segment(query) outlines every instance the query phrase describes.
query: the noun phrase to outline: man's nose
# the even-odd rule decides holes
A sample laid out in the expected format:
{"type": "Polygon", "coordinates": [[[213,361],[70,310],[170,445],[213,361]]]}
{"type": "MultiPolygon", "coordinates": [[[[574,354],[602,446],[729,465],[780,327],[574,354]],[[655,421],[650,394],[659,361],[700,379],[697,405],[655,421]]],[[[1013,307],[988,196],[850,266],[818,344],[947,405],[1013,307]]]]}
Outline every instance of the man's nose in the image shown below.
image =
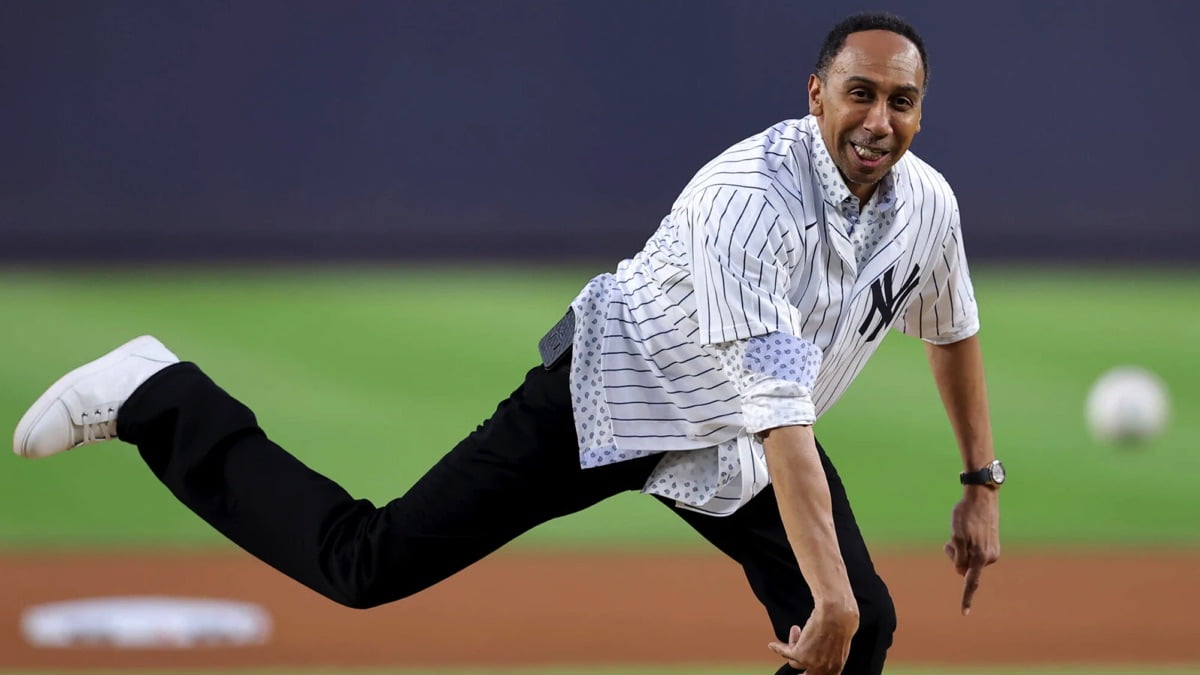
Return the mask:
{"type": "Polygon", "coordinates": [[[885,137],[890,135],[892,131],[890,120],[890,111],[887,100],[878,100],[870,109],[864,124],[864,128],[873,136],[877,138],[885,137]]]}

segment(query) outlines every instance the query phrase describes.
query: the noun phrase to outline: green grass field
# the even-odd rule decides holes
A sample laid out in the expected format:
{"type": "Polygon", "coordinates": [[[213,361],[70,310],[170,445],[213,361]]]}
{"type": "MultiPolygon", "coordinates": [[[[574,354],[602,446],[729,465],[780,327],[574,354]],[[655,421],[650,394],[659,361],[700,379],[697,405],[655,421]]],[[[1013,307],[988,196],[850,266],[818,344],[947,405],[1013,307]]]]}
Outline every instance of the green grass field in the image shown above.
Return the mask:
{"type": "MultiPolygon", "coordinates": [[[[485,417],[536,361],[535,343],[595,269],[442,269],[136,269],[65,273],[35,269],[0,271],[0,313],[10,320],[0,342],[5,357],[0,395],[0,425],[11,430],[27,406],[56,376],[137,334],[154,333],[255,409],[268,433],[306,462],[342,482],[352,493],[381,502],[401,493],[441,454],[485,417]]],[[[1200,416],[1194,414],[1200,404],[1200,314],[1196,310],[1200,275],[1182,272],[1094,270],[1052,274],[1034,269],[976,269],[998,451],[1013,477],[1003,496],[1003,543],[1012,548],[1200,546],[1200,497],[1193,484],[1200,467],[1200,416]],[[1175,415],[1166,435],[1144,448],[1103,447],[1090,439],[1081,419],[1088,384],[1108,367],[1131,362],[1156,370],[1170,386],[1175,415]]],[[[959,493],[957,455],[918,341],[893,334],[840,404],[817,425],[818,433],[838,465],[864,529],[874,547],[937,549],[945,537],[949,510],[959,493]]],[[[228,546],[168,495],[126,445],[110,444],[40,461],[26,461],[5,453],[0,461],[0,547],[7,549],[228,546]]],[[[642,495],[628,494],[529,533],[516,546],[669,548],[706,546],[666,510],[642,495]]],[[[889,667],[890,675],[1050,675],[1182,675],[1198,668],[948,669],[889,667]]],[[[760,671],[723,668],[551,669],[485,672],[515,675],[710,675],[760,671]]],[[[355,675],[482,675],[472,670],[371,670],[355,675]]],[[[229,675],[275,675],[283,671],[229,670],[229,675]]]]}
{"type": "MultiPolygon", "coordinates": [[[[306,462],[342,482],[352,493],[381,502],[401,493],[440,455],[485,417],[537,360],[535,343],[595,269],[443,269],[137,269],[64,273],[37,269],[0,271],[0,310],[11,328],[0,335],[5,377],[0,389],[0,424],[11,430],[27,406],[56,376],[137,334],[153,333],[255,409],[268,433],[306,462]]],[[[976,269],[998,451],[1012,474],[1002,500],[1006,546],[1200,546],[1200,497],[1193,480],[1200,471],[1200,415],[1199,312],[1200,276],[1193,273],[1099,270],[1052,274],[1034,269],[976,269]],[[1082,404],[1089,383],[1106,368],[1129,362],[1156,370],[1170,386],[1175,413],[1167,434],[1148,446],[1135,450],[1103,447],[1090,439],[1082,422],[1082,404]]],[[[840,404],[817,425],[818,434],[838,465],[869,541],[876,546],[931,547],[944,540],[949,509],[957,497],[958,457],[918,341],[893,333],[840,404]]],[[[173,501],[126,445],[110,444],[40,461],[28,461],[6,454],[0,474],[0,547],[223,546],[201,522],[173,501]]],[[[631,493],[529,533],[518,546],[702,546],[690,531],[651,499],[631,493]]]]}

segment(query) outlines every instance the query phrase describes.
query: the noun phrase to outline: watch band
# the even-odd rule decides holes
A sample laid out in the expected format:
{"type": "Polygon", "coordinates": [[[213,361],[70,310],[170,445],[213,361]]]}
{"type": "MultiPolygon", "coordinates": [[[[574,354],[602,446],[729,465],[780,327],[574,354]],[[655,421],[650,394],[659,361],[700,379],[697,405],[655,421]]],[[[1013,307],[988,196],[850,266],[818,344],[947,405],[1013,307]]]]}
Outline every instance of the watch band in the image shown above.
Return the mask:
{"type": "Polygon", "coordinates": [[[960,473],[960,483],[963,485],[992,485],[990,466],[985,468],[971,472],[964,472],[960,473]]]}
{"type": "Polygon", "coordinates": [[[985,466],[975,471],[965,471],[960,473],[960,483],[964,485],[982,485],[997,488],[1001,486],[1006,480],[1006,474],[1002,463],[998,460],[994,460],[985,466]]]}

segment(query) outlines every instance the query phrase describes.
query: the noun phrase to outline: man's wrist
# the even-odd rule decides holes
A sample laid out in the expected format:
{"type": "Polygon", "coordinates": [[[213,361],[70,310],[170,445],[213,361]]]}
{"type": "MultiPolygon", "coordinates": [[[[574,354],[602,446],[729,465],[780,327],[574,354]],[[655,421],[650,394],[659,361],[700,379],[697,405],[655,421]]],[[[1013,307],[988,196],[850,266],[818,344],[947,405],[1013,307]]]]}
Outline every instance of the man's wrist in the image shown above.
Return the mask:
{"type": "Polygon", "coordinates": [[[842,596],[835,595],[822,598],[814,601],[814,615],[830,617],[859,617],[859,609],[857,601],[852,592],[848,592],[842,596]]]}
{"type": "Polygon", "coordinates": [[[973,500],[977,500],[990,499],[998,497],[999,491],[999,486],[985,485],[963,485],[963,491],[964,499],[973,500]]]}
{"type": "Polygon", "coordinates": [[[1006,482],[1007,475],[1003,464],[999,461],[994,459],[981,467],[961,472],[959,477],[961,485],[968,486],[983,486],[996,489],[1006,482]]]}

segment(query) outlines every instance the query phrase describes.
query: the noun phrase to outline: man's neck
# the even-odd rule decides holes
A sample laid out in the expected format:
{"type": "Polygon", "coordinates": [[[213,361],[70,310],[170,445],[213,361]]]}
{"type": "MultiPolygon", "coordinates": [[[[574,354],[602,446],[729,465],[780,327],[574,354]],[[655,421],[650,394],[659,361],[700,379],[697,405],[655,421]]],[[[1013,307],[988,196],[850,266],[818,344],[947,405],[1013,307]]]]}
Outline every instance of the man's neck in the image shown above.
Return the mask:
{"type": "Polygon", "coordinates": [[[859,205],[860,209],[864,208],[878,188],[878,182],[869,184],[861,183],[855,183],[847,180],[843,174],[842,178],[851,194],[859,200],[859,205]]]}

